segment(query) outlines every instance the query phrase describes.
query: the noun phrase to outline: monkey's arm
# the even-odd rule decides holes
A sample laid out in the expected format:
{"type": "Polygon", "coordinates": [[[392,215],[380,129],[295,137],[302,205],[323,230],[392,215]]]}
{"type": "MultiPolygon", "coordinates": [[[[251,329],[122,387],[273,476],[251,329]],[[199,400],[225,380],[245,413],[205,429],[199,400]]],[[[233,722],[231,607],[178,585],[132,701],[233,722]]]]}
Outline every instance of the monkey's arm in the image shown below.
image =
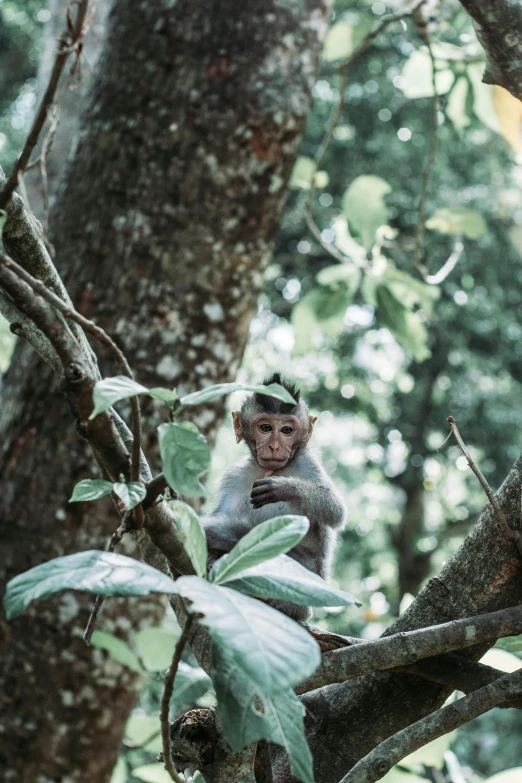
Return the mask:
{"type": "Polygon", "coordinates": [[[345,511],[344,506],[334,486],[326,478],[317,483],[293,477],[279,476],[272,476],[254,481],[251,493],[251,502],[254,508],[260,508],[267,504],[279,502],[290,502],[297,513],[307,516],[311,522],[318,521],[333,528],[340,526],[344,519],[345,511]]]}

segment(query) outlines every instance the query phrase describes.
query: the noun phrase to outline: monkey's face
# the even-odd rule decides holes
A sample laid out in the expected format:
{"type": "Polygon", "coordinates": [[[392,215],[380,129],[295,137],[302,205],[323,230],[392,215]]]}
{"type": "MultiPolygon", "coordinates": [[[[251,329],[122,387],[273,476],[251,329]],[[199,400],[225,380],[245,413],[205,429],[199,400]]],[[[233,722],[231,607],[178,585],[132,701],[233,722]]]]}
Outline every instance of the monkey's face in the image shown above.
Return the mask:
{"type": "Polygon", "coordinates": [[[250,447],[260,466],[267,470],[274,471],[283,468],[293,457],[302,440],[303,434],[301,424],[296,417],[289,415],[271,414],[263,413],[252,420],[248,439],[250,447]]]}

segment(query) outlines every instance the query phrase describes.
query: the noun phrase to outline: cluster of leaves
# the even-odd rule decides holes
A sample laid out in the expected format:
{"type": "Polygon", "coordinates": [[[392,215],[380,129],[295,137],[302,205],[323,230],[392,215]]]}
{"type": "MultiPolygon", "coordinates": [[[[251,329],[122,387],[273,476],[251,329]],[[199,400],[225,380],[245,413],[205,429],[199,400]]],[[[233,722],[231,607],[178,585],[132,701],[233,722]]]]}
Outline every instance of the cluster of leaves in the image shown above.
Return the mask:
{"type": "MultiPolygon", "coordinates": [[[[205,534],[195,511],[180,500],[170,503],[184,546],[197,575],[173,579],[146,564],[112,552],[87,551],[55,559],[27,571],[9,582],[4,602],[8,620],[18,616],[34,601],[69,588],[107,596],[141,595],[158,592],[183,597],[187,609],[210,634],[212,654],[212,676],[225,737],[235,751],[261,738],[284,746],[289,754],[293,774],[305,783],[313,782],[311,755],[304,736],[304,709],[293,691],[320,663],[319,645],[306,630],[270,606],[252,597],[315,606],[347,606],[356,602],[353,597],[333,587],[286,555],[308,533],[309,520],[298,516],[278,517],[258,525],[240,540],[230,552],[215,562],[207,576],[208,553],[205,534]]],[[[148,389],[123,376],[100,381],[95,388],[93,417],[108,410],[117,401],[145,393],[168,404],[171,421],[159,427],[163,470],[170,486],[180,494],[200,494],[199,476],[207,468],[209,455],[205,440],[194,425],[172,421],[179,411],[239,389],[271,395],[289,402],[293,399],[280,385],[244,387],[239,384],[222,384],[178,399],[174,391],[163,389],[148,389]]],[[[138,504],[147,493],[144,484],[84,480],[75,487],[71,501],[93,500],[113,491],[129,508],[138,504]]],[[[93,643],[110,651],[112,657],[137,672],[152,667],[145,651],[139,658],[121,640],[98,631],[93,643]]],[[[139,652],[143,638],[134,640],[139,652]]]]}

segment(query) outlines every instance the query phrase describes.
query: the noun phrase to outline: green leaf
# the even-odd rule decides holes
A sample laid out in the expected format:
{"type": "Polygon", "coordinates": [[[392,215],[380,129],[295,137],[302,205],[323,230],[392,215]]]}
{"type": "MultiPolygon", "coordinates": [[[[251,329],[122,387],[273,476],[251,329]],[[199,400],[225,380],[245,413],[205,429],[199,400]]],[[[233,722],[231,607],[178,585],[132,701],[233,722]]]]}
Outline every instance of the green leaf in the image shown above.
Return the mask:
{"type": "Polygon", "coordinates": [[[113,486],[110,481],[85,479],[76,484],[69,502],[73,502],[92,501],[111,494],[113,490],[113,486]]]}
{"type": "Polygon", "coordinates": [[[132,770],[132,775],[140,780],[145,781],[145,783],[172,783],[172,779],[170,775],[162,765],[157,763],[142,765],[132,770]]]}
{"type": "Polygon", "coordinates": [[[138,673],[143,674],[145,673],[134,653],[126,643],[112,634],[98,630],[94,630],[91,643],[94,647],[106,650],[111,658],[117,662],[138,673]]]}
{"type": "Polygon", "coordinates": [[[389,264],[388,263],[381,280],[385,282],[386,286],[407,309],[411,309],[416,305],[420,305],[427,315],[432,316],[434,303],[440,298],[440,287],[433,285],[429,285],[414,278],[410,275],[389,264]]]}
{"type": "Polygon", "coordinates": [[[409,311],[387,286],[381,284],[376,287],[375,292],[377,311],[377,317],[380,323],[388,329],[405,349],[411,353],[417,362],[421,362],[431,355],[427,345],[428,334],[425,326],[418,314],[409,311]]]}
{"type": "Polygon", "coordinates": [[[199,771],[200,770],[196,770],[193,775],[193,779],[194,783],[205,783],[205,779],[199,771]]]}
{"type": "Polygon", "coordinates": [[[31,602],[67,589],[73,589],[95,594],[124,596],[157,593],[174,594],[178,592],[176,583],[169,577],[145,563],[117,553],[90,550],[70,555],[56,558],[35,567],[15,577],[8,582],[4,602],[7,619],[11,619],[22,614],[31,602]]]}
{"type": "Polygon", "coordinates": [[[185,396],[180,399],[180,402],[183,407],[197,405],[214,401],[220,397],[238,391],[253,392],[276,398],[288,403],[294,403],[296,402],[289,392],[282,386],[274,383],[267,386],[260,384],[223,383],[208,387],[204,389],[185,396]]]}
{"type": "Polygon", "coordinates": [[[321,286],[311,290],[299,301],[293,309],[291,318],[295,333],[294,354],[304,354],[314,349],[314,334],[323,333],[332,339],[337,338],[344,328],[344,318],[347,308],[353,300],[353,292],[346,287],[339,286],[337,290],[333,291],[329,288],[321,286]]]}
{"type": "Polygon", "coordinates": [[[311,157],[299,156],[296,161],[293,168],[289,184],[289,188],[309,188],[314,178],[316,170],[316,163],[311,157]]]}
{"type": "Polygon", "coordinates": [[[116,377],[107,378],[97,382],[94,388],[93,396],[94,408],[89,418],[92,419],[99,414],[105,412],[117,402],[124,399],[144,393],[148,393],[148,389],[127,376],[114,376],[116,377]]]}
{"type": "Polygon", "coordinates": [[[127,765],[124,758],[121,755],[117,760],[115,767],[114,767],[110,781],[110,783],[127,783],[128,777],[127,765]]]}
{"type": "Polygon", "coordinates": [[[235,667],[225,647],[216,652],[216,673],[215,682],[218,701],[218,709],[225,737],[234,751],[238,751],[251,743],[262,739],[279,744],[286,749],[289,756],[292,774],[304,783],[313,783],[313,761],[304,735],[304,707],[292,690],[284,690],[276,694],[260,696],[251,680],[247,678],[243,672],[235,667]]]}
{"type": "Polygon", "coordinates": [[[145,485],[141,482],[132,482],[126,483],[118,482],[113,485],[114,492],[120,499],[123,503],[127,511],[132,509],[145,499],[147,490],[145,485]]]}
{"type": "Polygon", "coordinates": [[[192,706],[196,703],[198,699],[205,695],[212,685],[212,681],[202,668],[195,666],[191,666],[182,661],[180,661],[174,684],[174,689],[172,701],[178,710],[182,710],[192,706]]]}
{"type": "Polygon", "coordinates": [[[359,23],[355,25],[351,25],[345,21],[340,21],[331,26],[325,38],[322,56],[325,61],[331,62],[349,57],[361,42],[371,28],[372,24],[371,20],[364,16],[359,23]]]}
{"type": "Polygon", "coordinates": [[[337,287],[344,284],[348,293],[354,294],[360,282],[361,272],[360,268],[351,263],[339,263],[323,268],[316,276],[316,280],[320,285],[325,286],[337,287]]]}
{"type": "Polygon", "coordinates": [[[426,227],[442,234],[461,235],[471,239],[476,239],[483,235],[487,230],[487,225],[482,215],[474,211],[463,208],[439,208],[430,219],[426,221],[426,227]]]}
{"type": "Polygon", "coordinates": [[[198,480],[199,476],[207,470],[210,462],[210,450],[204,437],[192,422],[179,423],[166,423],[158,426],[159,441],[163,470],[169,486],[180,494],[188,496],[201,496],[205,494],[205,490],[198,480]]]}
{"type": "MultiPolygon", "coordinates": [[[[404,65],[401,76],[401,88],[405,96],[412,99],[423,97],[433,97],[432,65],[430,56],[427,47],[416,50],[415,49],[404,65]]],[[[454,81],[454,73],[448,68],[441,67],[439,62],[436,74],[436,86],[438,95],[442,95],[448,92],[454,81]]]]}
{"type": "Polygon", "coordinates": [[[184,547],[193,565],[197,575],[201,577],[206,577],[207,573],[207,564],[208,554],[206,537],[197,514],[189,505],[178,500],[175,500],[168,503],[174,513],[176,526],[178,529],[184,547]]]}
{"type": "Polygon", "coordinates": [[[307,534],[309,527],[309,520],[305,517],[301,516],[288,515],[273,518],[257,525],[241,538],[229,553],[220,558],[213,566],[209,577],[214,583],[218,584],[251,567],[291,550],[307,534]]]}
{"type": "Polygon", "coordinates": [[[176,390],[172,390],[159,387],[155,387],[151,389],[144,392],[149,396],[162,401],[171,407],[173,406],[178,399],[178,395],[176,390]]]}
{"type": "Polygon", "coordinates": [[[388,222],[389,212],[383,197],[392,190],[390,184],[375,175],[358,176],[346,191],[342,201],[342,209],[348,221],[350,232],[368,251],[373,246],[378,228],[388,222]]]}
{"type": "Polygon", "coordinates": [[[258,689],[261,695],[276,693],[281,690],[295,687],[314,671],[320,661],[319,647],[311,635],[303,628],[283,614],[261,602],[241,594],[234,590],[212,584],[196,576],[185,576],[177,580],[176,584],[182,596],[191,601],[190,611],[204,615],[197,621],[207,627],[212,640],[220,647],[225,647],[233,665],[241,669],[258,689]]]}
{"type": "Polygon", "coordinates": [[[310,606],[346,606],[354,604],[360,605],[354,597],[330,585],[319,576],[308,570],[295,560],[285,555],[281,555],[271,560],[264,562],[246,570],[231,578],[222,580],[222,584],[250,595],[293,602],[298,604],[310,606]]]}
{"type": "Polygon", "coordinates": [[[126,725],[124,734],[126,738],[136,745],[141,745],[143,749],[151,752],[158,753],[162,751],[161,727],[159,714],[153,715],[147,715],[134,711],[131,715],[126,725]],[[144,745],[147,739],[155,734],[155,732],[159,732],[156,736],[144,745]]]}
{"type": "Polygon", "coordinates": [[[105,412],[117,402],[131,397],[143,394],[159,399],[171,406],[177,399],[177,394],[175,390],[170,390],[159,387],[148,389],[127,376],[114,376],[97,382],[94,389],[93,396],[94,408],[89,418],[92,419],[99,414],[105,412]]]}
{"type": "Polygon", "coordinates": [[[134,638],[134,643],[140,658],[148,671],[159,671],[169,668],[173,655],[175,646],[178,638],[176,634],[161,628],[150,627],[137,632],[134,638]]]}

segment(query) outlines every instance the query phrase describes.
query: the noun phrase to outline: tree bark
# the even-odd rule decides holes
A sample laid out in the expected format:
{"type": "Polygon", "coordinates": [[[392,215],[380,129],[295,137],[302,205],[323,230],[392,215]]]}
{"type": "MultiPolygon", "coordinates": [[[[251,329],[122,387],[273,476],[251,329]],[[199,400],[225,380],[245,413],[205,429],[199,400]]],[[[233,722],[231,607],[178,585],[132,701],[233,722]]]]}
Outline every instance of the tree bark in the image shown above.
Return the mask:
{"type": "MultiPolygon", "coordinates": [[[[396,674],[378,673],[356,678],[345,683],[326,687],[305,695],[303,699],[307,712],[307,734],[314,758],[315,778],[323,783],[336,783],[364,756],[383,740],[440,707],[451,689],[412,677],[396,674]]],[[[437,577],[430,580],[407,611],[386,631],[387,635],[520,604],[522,600],[521,561],[515,547],[502,534],[497,520],[488,504],[484,509],[479,520],[464,542],[437,577]]],[[[497,499],[511,526],[516,529],[520,524],[520,500],[522,469],[522,456],[516,462],[497,495],[497,499]]],[[[291,779],[282,753],[276,757],[275,779],[280,783],[291,779]]],[[[482,656],[488,645],[469,648],[466,654],[476,660],[482,656]]]]}
{"type": "MultiPolygon", "coordinates": [[[[153,385],[177,385],[184,391],[233,379],[241,358],[283,206],[285,188],[298,148],[310,100],[330,0],[297,0],[291,4],[273,0],[261,5],[223,0],[203,0],[196,4],[169,0],[115,1],[110,16],[108,33],[65,184],[51,212],[50,237],[56,249],[56,259],[77,309],[107,329],[125,351],[139,381],[153,385]]],[[[45,781],[63,778],[75,783],[108,780],[118,750],[126,717],[137,696],[140,683],[134,674],[84,645],[81,634],[90,601],[69,593],[34,607],[26,617],[2,626],[0,690],[2,732],[1,779],[45,781]]],[[[52,557],[88,548],[100,548],[118,523],[108,503],[66,505],[73,484],[93,472],[92,459],[78,438],[55,378],[26,345],[19,344],[4,382],[0,421],[0,537],[2,552],[1,586],[13,575],[52,557]]],[[[164,605],[152,599],[128,602],[111,601],[104,614],[107,630],[121,634],[160,619],[164,605]]],[[[154,404],[144,404],[144,448],[150,454],[156,447],[155,427],[161,416],[154,404]]],[[[211,436],[223,412],[221,403],[200,411],[195,420],[211,436]]],[[[115,367],[102,355],[104,373],[113,374],[115,367]]]]}

